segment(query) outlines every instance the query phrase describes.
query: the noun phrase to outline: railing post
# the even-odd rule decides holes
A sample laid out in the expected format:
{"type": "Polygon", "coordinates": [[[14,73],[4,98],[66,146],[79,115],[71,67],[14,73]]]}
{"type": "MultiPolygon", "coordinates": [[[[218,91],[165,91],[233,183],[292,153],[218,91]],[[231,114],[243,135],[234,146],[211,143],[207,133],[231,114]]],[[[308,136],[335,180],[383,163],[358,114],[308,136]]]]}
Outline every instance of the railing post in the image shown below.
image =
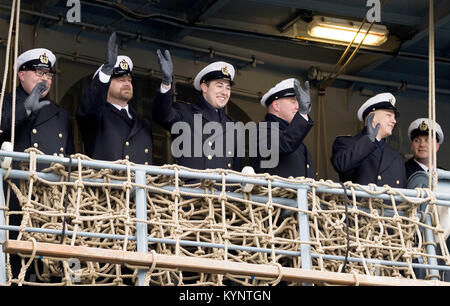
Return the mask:
{"type": "MultiPolygon", "coordinates": [[[[136,218],[140,220],[147,220],[146,189],[137,187],[136,190],[136,218]]],[[[136,221],[136,227],[137,251],[146,253],[148,252],[147,235],[147,223],[136,221]]],[[[141,170],[136,170],[135,180],[136,184],[141,185],[146,185],[145,175],[145,171],[141,170]]],[[[143,286],[145,282],[146,271],[142,269],[138,269],[138,285],[143,286]]]]}
{"type": "MultiPolygon", "coordinates": [[[[0,226],[6,225],[5,224],[5,210],[6,206],[5,199],[3,184],[3,176],[4,175],[0,174],[0,226]]],[[[0,248],[0,284],[5,285],[6,283],[6,257],[4,251],[3,253],[3,248],[0,248]]],[[[6,239],[6,230],[0,230],[0,240],[3,244],[4,243],[6,239]]]]}
{"type": "MultiPolygon", "coordinates": [[[[426,246],[427,254],[431,255],[428,259],[428,264],[437,266],[438,265],[438,261],[437,260],[434,256],[436,255],[436,250],[434,244],[435,243],[434,238],[433,232],[430,228],[426,227],[424,229],[426,246]]],[[[431,277],[432,280],[436,280],[439,279],[439,270],[433,269],[429,269],[429,274],[432,275],[437,275],[431,277]]],[[[432,223],[430,213],[425,213],[425,224],[432,227],[432,223]]]]}
{"type": "MultiPolygon", "coordinates": [[[[300,241],[305,241],[310,242],[309,222],[309,218],[308,214],[303,212],[299,212],[298,215],[299,225],[299,229],[300,241]]],[[[306,243],[300,243],[301,259],[301,268],[310,270],[312,269],[311,250],[310,244],[306,243]]],[[[298,208],[304,211],[308,211],[308,206],[307,189],[297,189],[297,194],[298,208]]],[[[303,283],[303,285],[312,285],[309,283],[303,283]]]]}

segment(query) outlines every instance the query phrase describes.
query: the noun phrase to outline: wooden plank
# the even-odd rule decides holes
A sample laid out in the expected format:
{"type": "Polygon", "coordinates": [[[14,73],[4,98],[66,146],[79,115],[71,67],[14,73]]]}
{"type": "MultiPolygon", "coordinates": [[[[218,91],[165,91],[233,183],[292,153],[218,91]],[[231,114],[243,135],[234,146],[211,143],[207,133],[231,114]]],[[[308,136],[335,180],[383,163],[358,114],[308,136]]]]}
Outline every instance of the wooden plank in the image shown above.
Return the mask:
{"type": "MultiPolygon", "coordinates": [[[[214,259],[156,254],[156,268],[176,268],[186,271],[219,274],[230,274],[270,278],[276,279],[279,274],[279,269],[276,265],[232,262],[214,259]]],[[[311,270],[281,267],[282,280],[297,282],[306,282],[319,284],[326,283],[340,285],[388,286],[438,286],[442,285],[449,286],[448,282],[425,280],[418,280],[364,275],[311,270]]],[[[143,267],[151,267],[154,260],[152,253],[130,252],[118,250],[103,249],[80,246],[72,246],[37,242],[36,247],[36,255],[60,258],[77,258],[83,261],[89,261],[118,264],[126,264],[143,267]]],[[[33,242],[27,241],[7,240],[3,246],[3,251],[12,254],[31,254],[33,250],[33,242]]]]}

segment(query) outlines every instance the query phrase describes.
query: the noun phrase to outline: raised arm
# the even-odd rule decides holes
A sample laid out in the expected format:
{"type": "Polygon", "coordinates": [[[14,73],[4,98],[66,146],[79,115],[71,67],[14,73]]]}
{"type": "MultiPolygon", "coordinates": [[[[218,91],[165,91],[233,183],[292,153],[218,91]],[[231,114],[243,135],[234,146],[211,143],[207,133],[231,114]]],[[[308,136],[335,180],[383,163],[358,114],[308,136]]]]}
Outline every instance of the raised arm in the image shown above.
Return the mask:
{"type": "Polygon", "coordinates": [[[77,111],[77,117],[95,116],[99,114],[99,110],[107,103],[107,95],[109,88],[111,75],[113,74],[113,70],[117,60],[118,52],[118,47],[116,43],[116,34],[114,31],[109,39],[105,57],[105,63],[101,66],[88,87],[83,93],[82,99],[79,107],[77,111]]]}
{"type": "Polygon", "coordinates": [[[172,124],[183,119],[179,111],[174,107],[173,102],[173,90],[171,85],[173,78],[173,65],[170,54],[169,50],[164,50],[164,54],[158,48],[157,53],[158,60],[162,74],[162,82],[159,90],[154,100],[152,105],[153,119],[154,120],[166,129],[170,131],[172,124]]]}

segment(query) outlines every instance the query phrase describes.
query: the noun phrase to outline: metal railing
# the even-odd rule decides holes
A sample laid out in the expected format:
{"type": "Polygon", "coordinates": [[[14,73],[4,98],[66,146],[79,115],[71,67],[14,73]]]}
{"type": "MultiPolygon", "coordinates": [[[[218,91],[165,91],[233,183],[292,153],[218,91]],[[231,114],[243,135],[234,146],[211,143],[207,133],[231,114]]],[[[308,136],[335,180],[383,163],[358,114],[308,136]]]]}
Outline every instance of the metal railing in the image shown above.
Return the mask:
{"type": "MultiPolygon", "coordinates": [[[[271,180],[271,186],[292,189],[297,191],[297,199],[277,198],[271,199],[277,203],[292,208],[298,208],[298,220],[300,239],[300,251],[275,250],[275,254],[280,254],[292,256],[301,256],[301,269],[312,269],[312,259],[322,258],[329,260],[345,261],[344,256],[311,253],[311,244],[305,242],[310,242],[309,223],[309,215],[303,211],[308,211],[308,192],[312,187],[307,184],[275,180],[271,180]]],[[[126,236],[127,240],[136,241],[137,252],[148,252],[148,243],[180,244],[182,246],[190,246],[210,248],[217,248],[253,252],[272,253],[273,249],[246,246],[183,240],[179,240],[149,237],[147,223],[138,220],[146,220],[147,216],[146,188],[134,187],[132,191],[135,197],[136,207],[136,236],[126,236]]],[[[430,229],[424,228],[427,253],[430,255],[428,264],[418,263],[411,263],[413,268],[428,269],[432,275],[435,271],[450,271],[450,266],[439,265],[435,257],[436,253],[433,234],[430,229]]],[[[135,184],[140,185],[146,185],[146,175],[158,175],[175,176],[175,170],[152,166],[136,165],[128,168],[135,174],[135,184]]],[[[350,196],[353,194],[358,197],[371,198],[377,198],[385,200],[391,200],[391,196],[387,194],[374,195],[361,190],[344,190],[339,183],[332,183],[330,187],[320,186],[316,187],[316,192],[341,195],[345,193],[350,196]]],[[[95,169],[109,169],[123,171],[128,169],[127,165],[97,160],[80,160],[82,167],[87,167],[95,169]]],[[[19,231],[19,226],[5,225],[5,203],[3,183],[0,188],[1,197],[0,206],[0,242],[4,242],[6,238],[5,231],[19,231]]],[[[236,174],[225,174],[225,182],[230,183],[252,184],[264,186],[268,186],[268,179],[254,178],[236,174]]],[[[220,173],[203,173],[185,170],[177,170],[178,177],[182,179],[204,179],[222,181],[223,177],[220,173]]],[[[66,166],[78,166],[79,160],[46,155],[36,155],[36,162],[45,164],[60,163],[66,166]]],[[[0,169],[0,177],[2,181],[7,172],[8,178],[26,180],[29,176],[29,172],[15,169],[0,169]]],[[[85,237],[111,239],[125,239],[125,235],[117,235],[77,231],[75,235],[85,237]]],[[[30,161],[30,153],[9,152],[0,150],[0,157],[12,157],[14,161],[30,161]]],[[[408,267],[408,263],[385,260],[365,259],[365,263],[391,266],[408,267]]],[[[418,201],[422,199],[416,190],[410,189],[398,189],[392,188],[392,190],[400,192],[411,201],[418,201]]],[[[61,235],[63,230],[26,227],[25,232],[61,235]]],[[[5,255],[0,249],[0,284],[6,284],[5,255]]],[[[450,194],[434,192],[438,205],[450,206],[450,194]]],[[[60,182],[60,176],[55,174],[38,172],[37,176],[48,181],[60,182]]],[[[196,194],[205,194],[203,189],[195,188],[177,187],[181,191],[196,194]]],[[[267,203],[268,198],[264,196],[253,195],[252,202],[267,203]]],[[[145,270],[140,269],[138,273],[138,285],[143,285],[145,280],[145,270]]],[[[227,195],[237,198],[243,198],[243,194],[227,191],[227,195]]],[[[362,258],[348,257],[349,262],[362,262],[362,258]]],[[[431,226],[431,217],[426,213],[425,224],[431,226]]],[[[173,191],[175,186],[165,186],[161,188],[168,191],[173,191]]],[[[394,215],[393,211],[384,209],[385,216],[394,215]]],[[[395,195],[395,200],[401,202],[405,200],[401,196],[395,195]]],[[[110,181],[119,188],[121,181],[110,181]]],[[[66,229],[65,234],[69,236],[73,235],[72,231],[66,229]]],[[[94,180],[85,179],[88,181],[97,182],[94,180]]]]}

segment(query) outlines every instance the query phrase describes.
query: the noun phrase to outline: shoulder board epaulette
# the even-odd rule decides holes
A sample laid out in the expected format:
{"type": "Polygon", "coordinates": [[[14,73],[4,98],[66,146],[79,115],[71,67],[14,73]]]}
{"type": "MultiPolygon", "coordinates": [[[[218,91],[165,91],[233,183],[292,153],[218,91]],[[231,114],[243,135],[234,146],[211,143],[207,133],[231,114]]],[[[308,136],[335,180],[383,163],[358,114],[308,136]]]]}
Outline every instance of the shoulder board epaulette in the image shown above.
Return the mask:
{"type": "Polygon", "coordinates": [[[191,103],[186,101],[180,100],[176,100],[175,103],[178,103],[188,105],[193,103],[191,103]]]}

